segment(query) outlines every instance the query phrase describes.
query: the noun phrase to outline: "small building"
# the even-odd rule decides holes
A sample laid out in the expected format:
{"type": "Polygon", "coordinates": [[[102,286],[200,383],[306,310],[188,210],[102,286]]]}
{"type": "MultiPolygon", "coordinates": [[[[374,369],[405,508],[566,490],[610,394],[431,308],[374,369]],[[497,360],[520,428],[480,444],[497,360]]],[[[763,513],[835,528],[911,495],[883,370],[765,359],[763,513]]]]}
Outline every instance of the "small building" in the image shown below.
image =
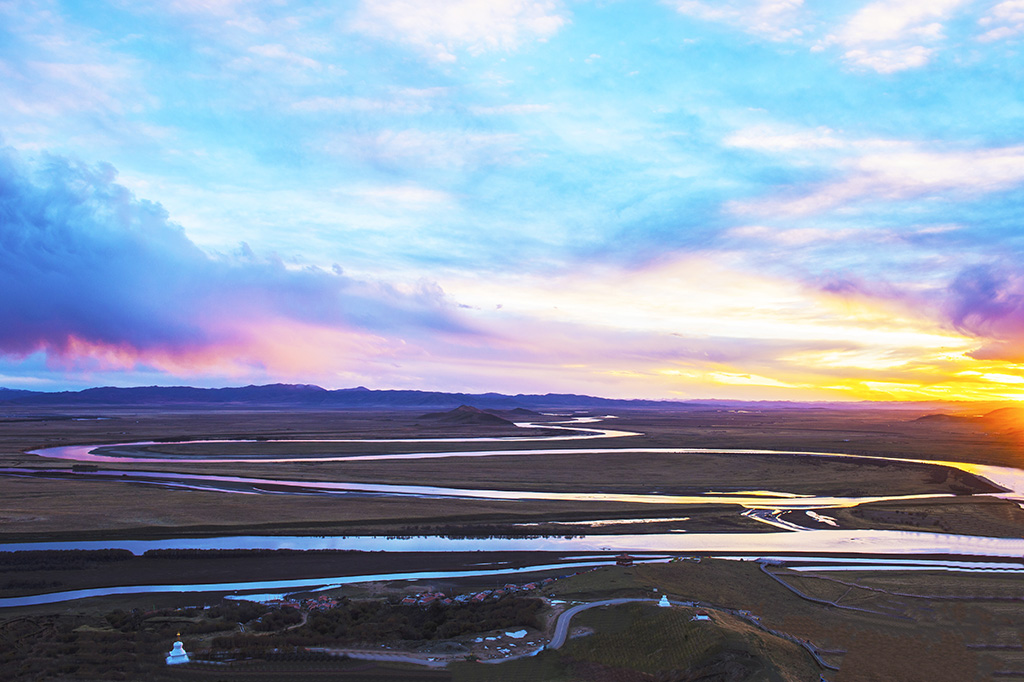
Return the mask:
{"type": "MultiPolygon", "coordinates": [[[[190,660],[188,655],[183,648],[183,642],[179,640],[173,643],[172,649],[168,654],[166,658],[166,665],[175,665],[189,663],[190,660]]],[[[180,633],[178,635],[180,638],[180,633]]]]}
{"type": "Polygon", "coordinates": [[[710,614],[707,612],[702,610],[698,610],[691,620],[696,621],[710,621],[710,614]]]}
{"type": "Polygon", "coordinates": [[[616,565],[621,566],[633,566],[634,560],[632,556],[626,553],[624,553],[616,557],[616,565]]]}

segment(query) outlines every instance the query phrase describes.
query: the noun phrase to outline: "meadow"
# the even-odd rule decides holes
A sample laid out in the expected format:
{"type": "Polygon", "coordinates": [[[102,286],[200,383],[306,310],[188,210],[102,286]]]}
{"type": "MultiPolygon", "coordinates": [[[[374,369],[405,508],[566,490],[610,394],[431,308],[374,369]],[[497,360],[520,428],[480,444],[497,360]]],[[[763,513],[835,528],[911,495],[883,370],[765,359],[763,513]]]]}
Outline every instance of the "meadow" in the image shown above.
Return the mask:
{"type": "MultiPolygon", "coordinates": [[[[890,461],[901,456],[1015,466],[1021,455],[1018,423],[1004,413],[996,419],[963,412],[935,418],[929,410],[625,410],[598,425],[641,435],[585,441],[510,441],[485,445],[507,451],[501,456],[331,462],[195,462],[197,458],[319,457],[479,451],[481,442],[268,442],[283,440],[543,436],[559,432],[497,423],[452,422],[415,411],[324,411],[89,408],[84,410],[11,408],[0,419],[0,542],[69,542],[252,535],[395,535],[514,536],[643,533],[776,533],[780,530],[743,514],[738,503],[646,504],[633,501],[396,497],[383,494],[240,494],[175,487],[173,478],[159,484],[136,481],[133,476],[184,471],[215,475],[573,493],[684,495],[769,490],[793,495],[930,496],[819,509],[843,529],[910,530],[1014,538],[1022,537],[1024,511],[1014,502],[990,496],[993,484],[953,468],[890,461]],[[82,462],[38,457],[31,450],[71,444],[119,444],[162,441],[112,448],[107,453],[176,458],[172,462],[82,462]],[[780,454],[642,453],[635,450],[660,447],[737,448],[845,453],[876,456],[877,460],[848,460],[780,454]],[[592,455],[572,451],[590,446],[613,450],[592,455]],[[198,439],[254,442],[173,443],[198,439]],[[543,455],[521,453],[535,448],[556,450],[543,455]],[[104,469],[129,472],[101,479],[104,469]]],[[[439,671],[401,664],[257,656],[247,669],[220,669],[225,678],[282,679],[299,672],[341,679],[454,679],[675,680],[703,671],[712,677],[729,667],[742,679],[845,680],[872,679],[969,679],[1024,670],[1024,650],[1014,628],[1021,617],[1018,577],[1011,575],[846,571],[819,575],[749,562],[705,559],[603,568],[560,579],[543,592],[553,615],[559,601],[662,595],[711,607],[714,624],[696,631],[684,609],[666,612],[630,605],[582,614],[577,626],[585,635],[555,652],[492,666],[457,662],[439,671]],[[808,640],[833,670],[808,661],[800,640],[808,640]]],[[[432,552],[258,551],[131,555],[15,553],[0,563],[0,597],[109,585],[216,582],[547,563],[568,553],[518,552],[432,552]]],[[[69,671],[82,650],[98,651],[96,677],[146,674],[151,679],[218,679],[215,669],[165,670],[155,652],[166,644],[168,621],[153,621],[130,636],[110,624],[109,613],[179,611],[184,605],[219,605],[222,593],[106,596],[59,605],[12,608],[0,612],[0,651],[7,657],[30,641],[53,643],[35,661],[62,660],[69,671]]],[[[460,590],[498,582],[497,578],[465,578],[339,587],[332,595],[382,603],[420,589],[460,590]]],[[[781,512],[778,518],[813,526],[803,511],[781,512]]],[[[529,420],[553,424],[566,418],[534,415],[529,420]]],[[[8,666],[14,680],[35,675],[8,666]]]]}

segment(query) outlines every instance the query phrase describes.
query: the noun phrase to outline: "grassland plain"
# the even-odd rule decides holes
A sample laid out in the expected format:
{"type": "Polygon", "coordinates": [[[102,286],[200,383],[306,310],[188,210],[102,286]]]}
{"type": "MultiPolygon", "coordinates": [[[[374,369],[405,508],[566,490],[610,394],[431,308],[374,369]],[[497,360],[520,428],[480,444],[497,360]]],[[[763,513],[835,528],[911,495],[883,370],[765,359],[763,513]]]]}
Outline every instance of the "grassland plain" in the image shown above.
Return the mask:
{"type": "MultiPolygon", "coordinates": [[[[656,587],[674,599],[701,602],[736,611],[749,611],[766,627],[812,642],[826,660],[841,668],[830,680],[961,680],[988,679],[993,673],[1019,669],[1021,651],[992,648],[1010,639],[1019,648],[1020,641],[1015,628],[1024,614],[1024,603],[1012,599],[988,600],[991,593],[1015,595],[1021,591],[1016,577],[988,575],[960,575],[955,581],[960,599],[947,599],[949,584],[942,575],[901,575],[900,595],[886,595],[842,585],[843,592],[850,591],[850,605],[865,606],[863,593],[889,600],[889,608],[878,613],[843,609],[803,599],[768,577],[752,562],[704,560],[595,570],[560,582],[553,589],[561,599],[591,599],[597,596],[649,594],[656,587]]],[[[836,599],[834,576],[810,578],[804,574],[782,570],[785,580],[801,581],[800,588],[809,588],[808,581],[820,583],[811,596],[836,599]]],[[[861,575],[843,575],[857,584],[861,575]]]]}
{"type": "MultiPolygon", "coordinates": [[[[599,441],[601,446],[622,448],[622,454],[529,456],[395,462],[206,464],[188,463],[189,470],[312,480],[358,480],[521,489],[687,492],[702,489],[886,494],[916,492],[953,494],[938,499],[872,503],[828,512],[847,528],[886,528],[1021,537],[1024,513],[1013,503],[967,494],[987,489],[973,477],[891,462],[862,464],[786,456],[637,456],[630,447],[709,447],[823,451],[1016,465],[1022,461],[1021,431],[1014,419],[987,420],[965,415],[936,419],[912,410],[775,410],[744,413],[724,410],[622,412],[612,426],[644,435],[599,441]]],[[[769,629],[812,641],[839,670],[830,680],[967,680],[1024,670],[1024,654],[1015,624],[1024,619],[1018,578],[990,575],[950,576],[846,573],[816,576],[777,569],[782,585],[752,563],[709,561],[602,569],[557,582],[550,597],[580,599],[654,595],[653,590],[715,607],[715,623],[729,630],[737,611],[750,611],[769,629]]],[[[171,537],[231,534],[502,534],[582,532],[574,522],[590,519],[683,518],[687,521],[607,526],[587,532],[771,530],[739,515],[736,505],[671,506],[587,501],[555,502],[229,494],[148,486],[123,482],[0,477],[0,539],[4,541],[171,537]]],[[[41,459],[27,450],[76,443],[118,443],[160,439],[369,438],[525,435],[515,427],[431,422],[417,413],[244,410],[132,410],[97,407],[85,411],[11,408],[0,421],[0,466],[25,470],[44,466],[71,472],[74,462],[41,459]]],[[[495,666],[463,663],[442,671],[375,663],[263,661],[264,669],[221,669],[224,679],[287,679],[296,673],[340,679],[655,679],[678,668],[643,671],[640,660],[597,660],[599,637],[627,640],[642,609],[624,608],[612,623],[593,613],[592,634],[556,652],[495,666]]],[[[206,597],[150,595],[91,600],[66,606],[0,614],[0,653],[7,655],[31,641],[52,642],[71,659],[94,654],[124,679],[217,679],[215,671],[167,671],[160,665],[168,634],[157,627],[130,646],[104,627],[104,614],[112,610],[171,608],[206,597]]],[[[96,567],[32,577],[11,573],[2,580],[7,595],[50,589],[21,584],[28,580],[76,585],[101,580],[146,584],[148,576],[243,576],[252,572],[277,576],[329,569],[312,553],[302,558],[268,557],[266,562],[200,558],[188,565],[141,559],[113,568],[96,567]]],[[[356,454],[466,450],[480,446],[470,443],[255,444],[161,445],[149,450],[188,453],[329,452],[356,454]]],[[[176,464],[112,464],[130,470],[174,471],[176,464]]],[[[452,555],[422,559],[446,565],[462,560],[452,555]]],[[[665,666],[683,665],[674,651],[663,654],[665,666]]],[[[537,443],[506,442],[502,449],[530,449],[537,443]]],[[[721,641],[753,643],[730,630],[721,641]]],[[[763,670],[785,669],[771,654],[763,670]]],[[[542,446],[565,450],[575,445],[551,441],[542,446]]]]}
{"type": "Polygon", "coordinates": [[[606,670],[634,670],[664,679],[704,678],[801,681],[814,679],[820,669],[807,651],[797,644],[770,634],[731,614],[715,611],[709,621],[694,621],[695,609],[663,608],[647,603],[591,610],[580,614],[579,626],[592,630],[595,634],[574,639],[560,654],[584,669],[586,664],[606,670]]]}
{"type": "MultiPolygon", "coordinates": [[[[893,462],[848,462],[800,457],[733,455],[666,455],[629,453],[635,447],[735,447],[827,451],[1013,464],[1021,459],[1020,434],[1014,423],[989,423],[967,418],[922,421],[920,412],[880,410],[775,410],[752,413],[721,410],[623,412],[612,425],[643,435],[595,442],[624,451],[610,454],[324,463],[187,464],[190,471],[222,475],[281,476],[297,480],[332,480],[521,489],[622,492],[778,489],[793,493],[882,494],[981,492],[977,479],[952,471],[893,462]]],[[[230,533],[410,533],[451,531],[458,533],[523,533],[514,524],[577,521],[593,518],[689,517],[686,531],[762,531],[764,525],[738,516],[734,506],[670,507],[589,501],[531,501],[529,505],[506,501],[367,497],[339,499],[233,495],[167,489],[107,481],[56,481],[0,477],[2,539],[18,540],[113,532],[123,537],[230,533]]],[[[73,463],[24,454],[35,448],[55,445],[185,439],[261,439],[247,444],[162,445],[153,449],[202,454],[333,453],[364,454],[468,450],[479,443],[266,443],[267,438],[393,438],[543,434],[518,427],[440,423],[415,412],[347,412],[248,410],[139,410],[93,407],[89,411],[13,408],[0,421],[0,465],[27,470],[37,466],[71,471],[73,463]]],[[[842,512],[845,525],[854,528],[919,529],[1007,536],[1024,523],[1024,513],[1014,504],[987,498],[894,502],[842,512]]],[[[174,471],[174,465],[151,463],[102,465],[138,471],[174,471]]],[[[502,450],[537,448],[536,442],[503,442],[502,450]]],[[[575,443],[550,441],[543,448],[570,449],[575,443]]],[[[547,525],[534,531],[565,532],[571,528],[547,525]]],[[[635,527],[605,528],[604,532],[628,532],[635,527]]]]}
{"type": "MultiPolygon", "coordinates": [[[[496,665],[457,662],[440,671],[382,662],[355,662],[298,652],[289,643],[302,637],[295,618],[270,617],[257,605],[230,605],[226,615],[216,596],[190,598],[201,607],[207,599],[214,609],[184,608],[167,594],[88,600],[53,613],[19,613],[0,622],[0,673],[7,679],[48,679],[44,673],[65,671],[63,679],[290,679],[308,674],[332,679],[557,680],[572,682],[615,680],[818,680],[820,674],[833,681],[888,680],[897,681],[994,679],[1024,663],[1018,624],[1024,615],[1023,589],[1015,576],[934,573],[888,574],[861,572],[816,575],[746,562],[706,559],[673,563],[601,568],[556,581],[543,591],[548,599],[590,601],[609,598],[669,596],[673,602],[699,602],[699,606],[664,609],[645,603],[586,610],[572,621],[576,635],[561,649],[496,665]],[[249,639],[248,652],[220,650],[237,664],[169,671],[160,662],[170,641],[179,630],[189,651],[215,653],[238,635],[236,620],[243,622],[249,639]],[[819,667],[794,638],[804,641],[838,672],[819,667]],[[711,621],[691,621],[698,607],[711,613],[711,621]],[[818,601],[801,597],[787,584],[818,601]],[[765,574],[771,570],[785,585],[765,574]]],[[[329,595],[386,608],[412,589],[443,589],[451,593],[480,588],[454,582],[413,586],[398,582],[346,587],[329,595]]],[[[465,636],[448,643],[433,636],[425,640],[385,639],[390,651],[446,651],[473,641],[465,636]]],[[[380,620],[402,628],[402,610],[380,620]]]]}

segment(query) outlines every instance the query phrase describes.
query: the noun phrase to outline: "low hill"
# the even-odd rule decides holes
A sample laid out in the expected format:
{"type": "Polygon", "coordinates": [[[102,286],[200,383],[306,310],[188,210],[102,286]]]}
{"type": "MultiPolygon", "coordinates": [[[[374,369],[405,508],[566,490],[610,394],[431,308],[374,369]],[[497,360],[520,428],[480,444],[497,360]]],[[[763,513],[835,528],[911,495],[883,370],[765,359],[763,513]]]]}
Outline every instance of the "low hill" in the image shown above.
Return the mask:
{"type": "Polygon", "coordinates": [[[954,415],[942,413],[929,414],[912,420],[912,423],[923,425],[942,426],[966,426],[987,431],[1004,433],[1024,430],[1024,407],[1003,407],[991,411],[979,416],[959,415],[954,415]]]}
{"type": "Polygon", "coordinates": [[[911,420],[914,423],[928,424],[926,423],[939,424],[966,423],[973,421],[973,417],[957,415],[952,415],[940,413],[930,414],[911,420]]]}
{"type": "Polygon", "coordinates": [[[594,610],[581,613],[578,617],[580,625],[595,630],[593,635],[573,640],[559,652],[577,677],[590,680],[635,680],[644,679],[689,682],[720,680],[726,682],[759,682],[818,679],[818,669],[808,653],[797,644],[759,629],[739,618],[716,610],[709,621],[692,621],[695,609],[678,608],[664,609],[651,604],[626,604],[608,608],[605,612],[594,610]]]}
{"type": "Polygon", "coordinates": [[[1020,426],[1024,426],[1024,407],[1004,407],[987,413],[980,418],[983,421],[987,422],[1020,426]]]}
{"type": "Polygon", "coordinates": [[[421,418],[451,424],[497,425],[504,426],[513,426],[514,423],[501,417],[468,405],[462,405],[448,412],[424,414],[421,418]]]}

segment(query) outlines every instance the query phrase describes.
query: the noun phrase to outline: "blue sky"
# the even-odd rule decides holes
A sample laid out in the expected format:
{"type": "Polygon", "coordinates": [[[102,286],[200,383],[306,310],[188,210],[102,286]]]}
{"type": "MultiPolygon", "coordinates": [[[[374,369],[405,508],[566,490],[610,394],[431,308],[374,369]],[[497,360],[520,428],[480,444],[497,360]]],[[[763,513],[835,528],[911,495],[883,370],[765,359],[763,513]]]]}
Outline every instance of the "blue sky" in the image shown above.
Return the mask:
{"type": "Polygon", "coordinates": [[[0,270],[6,331],[0,333],[0,385],[46,389],[147,383],[212,385],[272,381],[452,390],[575,391],[617,396],[824,399],[1019,398],[1023,393],[1024,281],[1020,211],[1024,181],[1023,0],[980,2],[954,0],[830,3],[777,0],[713,2],[398,1],[332,4],[233,0],[53,2],[0,2],[0,270]]]}

